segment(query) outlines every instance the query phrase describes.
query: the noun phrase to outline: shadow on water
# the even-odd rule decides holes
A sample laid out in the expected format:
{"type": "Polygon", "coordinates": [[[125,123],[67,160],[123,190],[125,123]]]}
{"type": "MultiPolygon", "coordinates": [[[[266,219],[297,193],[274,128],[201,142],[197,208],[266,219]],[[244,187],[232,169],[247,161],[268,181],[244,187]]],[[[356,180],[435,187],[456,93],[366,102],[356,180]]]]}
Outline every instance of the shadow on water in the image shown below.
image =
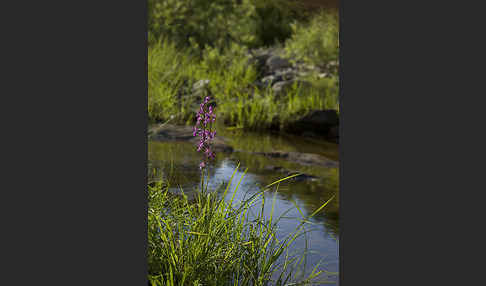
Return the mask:
{"type": "MultiPolygon", "coordinates": [[[[209,169],[209,188],[214,189],[221,184],[227,184],[239,161],[241,165],[230,187],[229,199],[232,195],[231,190],[234,190],[244,170],[249,168],[238,189],[234,199],[239,202],[259,190],[258,186],[264,186],[286,176],[281,170],[290,170],[307,174],[319,179],[313,180],[291,180],[280,183],[276,197],[274,214],[277,218],[286,211],[291,209],[279,223],[278,232],[281,239],[293,232],[299,223],[296,219],[289,219],[301,217],[291,201],[295,202],[303,212],[305,216],[309,215],[326,201],[335,196],[329,205],[312,219],[312,232],[308,233],[308,248],[315,252],[308,254],[306,271],[308,274],[323,257],[322,268],[331,272],[338,272],[339,200],[339,169],[319,166],[306,166],[280,158],[271,158],[251,152],[269,152],[275,150],[319,154],[335,160],[339,159],[337,145],[331,143],[314,140],[306,140],[298,137],[286,136],[275,136],[266,134],[246,133],[239,131],[226,131],[217,129],[219,134],[229,139],[231,145],[236,151],[232,153],[218,153],[215,161],[209,169]]],[[[181,188],[190,196],[191,190],[199,186],[201,175],[198,165],[202,156],[195,151],[195,146],[188,142],[161,142],[149,141],[149,181],[157,180],[163,178],[170,183],[172,191],[176,192],[181,188]]],[[[306,240],[302,237],[295,241],[293,248],[297,251],[305,249],[306,240]]],[[[266,194],[265,199],[271,202],[275,193],[271,192],[266,194]]],[[[271,203],[266,203],[264,213],[269,216],[271,203]]],[[[330,275],[329,279],[336,281],[338,276],[330,275]]]]}

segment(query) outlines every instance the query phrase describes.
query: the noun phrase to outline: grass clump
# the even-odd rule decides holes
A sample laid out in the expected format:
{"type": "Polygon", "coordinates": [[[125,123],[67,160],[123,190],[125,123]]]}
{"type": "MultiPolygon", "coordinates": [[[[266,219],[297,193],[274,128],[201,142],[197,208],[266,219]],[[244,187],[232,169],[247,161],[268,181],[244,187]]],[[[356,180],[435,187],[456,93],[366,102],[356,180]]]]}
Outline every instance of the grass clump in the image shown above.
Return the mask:
{"type": "Polygon", "coordinates": [[[221,52],[213,48],[209,48],[205,49],[202,59],[200,63],[201,68],[201,72],[199,76],[210,80],[209,90],[212,95],[217,98],[218,102],[236,98],[242,94],[250,94],[254,83],[258,77],[258,73],[254,65],[249,62],[249,53],[246,47],[236,44],[232,44],[226,51],[221,52]]]}
{"type": "Polygon", "coordinates": [[[193,61],[193,56],[186,50],[177,48],[175,44],[167,40],[162,40],[156,45],[150,46],[148,50],[148,113],[150,121],[154,122],[159,121],[166,121],[172,116],[176,116],[177,123],[184,123],[190,116],[190,112],[183,96],[188,93],[197,68],[193,61]]]}
{"type": "Polygon", "coordinates": [[[338,14],[334,12],[330,12],[323,10],[322,11],[313,16],[309,22],[297,22],[292,24],[292,37],[286,41],[285,49],[288,56],[298,61],[301,61],[315,65],[322,66],[330,62],[335,61],[337,62],[339,58],[339,23],[338,14]]]}
{"type": "Polygon", "coordinates": [[[265,89],[254,88],[252,95],[245,93],[239,94],[231,101],[222,102],[220,105],[220,111],[227,124],[240,128],[251,130],[264,130],[269,129],[280,130],[284,130],[288,124],[312,110],[317,109],[334,109],[339,110],[338,99],[338,82],[337,78],[326,78],[318,79],[308,78],[309,85],[301,85],[297,82],[288,88],[285,96],[279,96],[275,94],[271,88],[265,89]]]}
{"type": "Polygon", "coordinates": [[[297,83],[287,89],[284,96],[277,96],[271,88],[264,88],[254,85],[258,77],[258,72],[255,66],[249,63],[247,49],[238,45],[233,45],[224,54],[213,48],[206,48],[201,59],[198,59],[187,50],[177,49],[175,45],[167,41],[149,48],[148,83],[148,108],[149,118],[151,122],[166,121],[175,116],[172,123],[189,124],[194,121],[194,114],[202,97],[209,95],[216,99],[218,112],[223,120],[229,125],[252,130],[280,129],[297,117],[313,109],[338,109],[338,78],[324,78],[310,77],[306,79],[311,86],[301,86],[297,83]],[[192,89],[193,84],[200,80],[209,80],[208,87],[199,94],[194,94],[192,89]]]}
{"type": "Polygon", "coordinates": [[[152,122],[165,121],[174,116],[174,123],[190,123],[194,121],[194,115],[198,108],[198,102],[205,96],[209,95],[215,98],[219,105],[223,106],[227,103],[234,103],[236,99],[243,95],[251,94],[253,83],[257,77],[257,72],[254,66],[249,63],[247,48],[233,43],[225,52],[221,52],[216,48],[206,47],[200,57],[191,53],[189,49],[180,49],[171,41],[164,39],[157,44],[149,47],[148,54],[148,106],[149,120],[152,122]],[[200,80],[209,80],[209,86],[196,95],[193,90],[193,84],[200,80]]]}
{"type": "MultiPolygon", "coordinates": [[[[292,272],[303,260],[302,256],[289,255],[288,247],[298,236],[302,235],[306,218],[302,219],[302,223],[294,233],[282,240],[276,238],[276,226],[278,219],[273,218],[273,207],[269,218],[264,218],[263,211],[265,202],[263,191],[238,204],[233,201],[234,195],[228,203],[225,199],[230,184],[229,182],[221,197],[217,192],[199,191],[190,203],[186,195],[178,196],[171,195],[161,182],[149,187],[148,236],[148,254],[149,280],[152,285],[286,285],[297,279],[303,286],[315,279],[322,271],[316,272],[317,267],[309,276],[301,279],[292,276],[292,272]],[[255,217],[251,217],[252,208],[261,197],[261,211],[255,217]]],[[[326,202],[309,217],[312,217],[325,206],[326,202]]]]}

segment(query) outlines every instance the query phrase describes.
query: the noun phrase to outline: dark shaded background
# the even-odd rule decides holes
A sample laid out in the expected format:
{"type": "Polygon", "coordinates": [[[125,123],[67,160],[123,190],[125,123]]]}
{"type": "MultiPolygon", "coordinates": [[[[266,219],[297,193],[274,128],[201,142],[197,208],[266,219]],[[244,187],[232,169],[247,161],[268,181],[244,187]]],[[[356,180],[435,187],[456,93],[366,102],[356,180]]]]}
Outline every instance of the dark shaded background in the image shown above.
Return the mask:
{"type": "Polygon", "coordinates": [[[339,8],[339,0],[297,0],[302,3],[304,7],[308,9],[323,8],[339,8]]]}

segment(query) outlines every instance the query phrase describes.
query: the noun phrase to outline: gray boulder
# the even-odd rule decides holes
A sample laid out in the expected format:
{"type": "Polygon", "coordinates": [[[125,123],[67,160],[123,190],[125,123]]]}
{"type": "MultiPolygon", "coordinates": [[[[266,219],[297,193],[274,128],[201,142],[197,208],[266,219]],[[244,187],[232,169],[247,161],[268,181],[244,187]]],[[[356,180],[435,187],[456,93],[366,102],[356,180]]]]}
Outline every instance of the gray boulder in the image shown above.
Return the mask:
{"type": "Polygon", "coordinates": [[[296,71],[295,71],[291,68],[287,68],[285,69],[276,70],[275,72],[275,76],[279,76],[282,77],[282,80],[290,80],[296,77],[297,75],[296,71]]]}
{"type": "Polygon", "coordinates": [[[257,49],[250,51],[250,58],[249,60],[250,64],[254,64],[256,67],[258,71],[263,73],[266,72],[266,64],[267,60],[273,55],[274,51],[275,53],[274,49],[265,49],[259,48],[261,49],[257,49]]]}
{"type": "Polygon", "coordinates": [[[263,78],[262,77],[261,83],[265,86],[271,86],[277,82],[284,80],[282,79],[284,78],[280,75],[270,75],[263,78]]]}
{"type": "Polygon", "coordinates": [[[266,65],[269,71],[272,72],[276,70],[283,69],[290,67],[291,67],[291,65],[289,61],[277,55],[273,55],[266,60],[266,65]]]}

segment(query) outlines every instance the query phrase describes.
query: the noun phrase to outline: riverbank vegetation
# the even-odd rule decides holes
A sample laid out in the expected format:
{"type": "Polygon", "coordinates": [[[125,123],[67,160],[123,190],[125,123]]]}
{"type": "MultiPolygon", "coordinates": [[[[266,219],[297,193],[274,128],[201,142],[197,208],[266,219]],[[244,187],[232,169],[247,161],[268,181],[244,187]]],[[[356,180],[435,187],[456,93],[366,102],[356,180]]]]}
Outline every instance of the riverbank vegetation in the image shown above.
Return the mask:
{"type": "Polygon", "coordinates": [[[269,217],[264,216],[263,212],[266,201],[262,193],[272,188],[278,189],[278,182],[270,185],[242,202],[234,201],[235,190],[231,199],[225,200],[231,182],[212,192],[202,187],[191,201],[184,195],[174,195],[169,192],[168,186],[161,181],[149,187],[148,238],[148,256],[149,278],[151,285],[287,285],[291,282],[298,282],[300,286],[320,282],[316,280],[323,272],[317,264],[309,275],[296,274],[305,262],[305,249],[300,253],[290,253],[289,246],[300,236],[305,235],[305,226],[309,219],[322,210],[329,202],[324,203],[308,217],[300,218],[301,223],[293,233],[282,239],[277,239],[277,224],[281,217],[277,218],[273,217],[273,206],[269,217]],[[251,214],[256,210],[257,214],[251,214]]]}
{"type": "Polygon", "coordinates": [[[339,111],[338,96],[338,17],[335,11],[322,11],[311,14],[304,11],[296,1],[278,0],[242,0],[238,1],[206,0],[193,1],[183,0],[149,0],[149,4],[148,111],[151,122],[167,121],[173,117],[173,123],[188,124],[194,122],[194,115],[200,101],[206,95],[212,96],[215,100],[220,118],[228,125],[249,129],[272,129],[283,130],[292,122],[314,110],[333,109],[339,111]],[[281,62],[286,60],[291,64],[279,66],[281,62]],[[261,56],[262,49],[267,51],[266,56],[261,56]],[[268,63],[270,56],[277,60],[268,63]],[[293,76],[289,81],[286,76],[293,76]]]}
{"type": "MultiPolygon", "coordinates": [[[[216,109],[219,123],[234,127],[231,132],[253,130],[284,130],[310,125],[294,123],[312,113],[307,122],[314,123],[316,118],[330,123],[319,132],[324,133],[337,126],[339,109],[338,96],[338,18],[336,12],[326,10],[311,13],[305,12],[297,0],[148,0],[148,116],[151,123],[169,123],[195,125],[201,102],[216,109]]],[[[277,234],[277,224],[287,213],[275,218],[273,208],[281,181],[293,179],[294,174],[247,194],[251,197],[239,201],[233,200],[246,170],[236,184],[236,189],[229,192],[237,167],[232,177],[218,188],[209,190],[204,181],[194,190],[176,190],[168,185],[168,180],[153,180],[148,187],[148,277],[151,285],[308,285],[327,282],[318,280],[324,272],[317,264],[310,274],[305,264],[307,248],[297,253],[292,252],[290,246],[308,231],[305,227],[333,200],[337,200],[334,195],[318,205],[306,217],[294,200],[292,210],[298,209],[298,226],[294,232],[282,238],[277,234]],[[274,198],[270,205],[267,201],[267,192],[273,192],[274,198]],[[270,214],[264,212],[266,206],[272,205],[270,214]]],[[[198,169],[185,171],[199,179],[198,169]]],[[[203,172],[208,167],[206,163],[199,165],[203,172]]],[[[195,128],[194,135],[206,136],[195,128]]],[[[327,184],[338,184],[332,180],[327,180],[327,184]]]]}

